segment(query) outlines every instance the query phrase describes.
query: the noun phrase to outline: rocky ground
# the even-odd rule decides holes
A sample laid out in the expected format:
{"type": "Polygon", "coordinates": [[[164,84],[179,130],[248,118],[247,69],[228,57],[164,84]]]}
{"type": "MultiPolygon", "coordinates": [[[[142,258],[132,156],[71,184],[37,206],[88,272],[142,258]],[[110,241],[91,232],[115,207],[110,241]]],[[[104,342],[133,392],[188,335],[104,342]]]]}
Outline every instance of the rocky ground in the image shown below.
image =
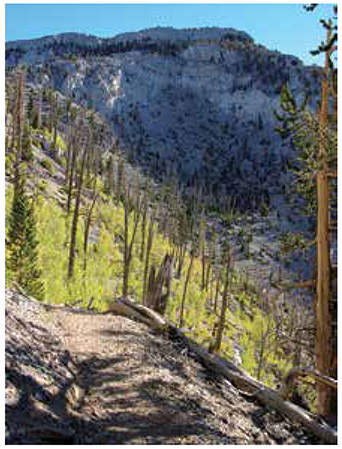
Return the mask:
{"type": "Polygon", "coordinates": [[[276,413],[260,405],[239,391],[227,381],[219,378],[202,366],[187,349],[182,342],[151,333],[147,327],[123,317],[80,310],[45,306],[13,291],[6,291],[6,444],[316,444],[316,440],[305,433],[302,429],[276,413]]]}

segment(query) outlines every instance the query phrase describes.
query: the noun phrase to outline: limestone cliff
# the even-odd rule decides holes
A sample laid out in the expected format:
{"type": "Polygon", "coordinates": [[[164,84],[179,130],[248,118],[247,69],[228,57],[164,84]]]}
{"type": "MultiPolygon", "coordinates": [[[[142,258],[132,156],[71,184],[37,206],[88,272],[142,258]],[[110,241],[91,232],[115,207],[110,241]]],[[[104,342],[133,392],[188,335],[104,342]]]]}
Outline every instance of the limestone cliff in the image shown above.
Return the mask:
{"type": "Polygon", "coordinates": [[[273,112],[279,105],[279,93],[283,84],[287,82],[298,100],[306,94],[311,96],[311,107],[314,107],[319,90],[319,67],[305,67],[299,59],[257,45],[246,33],[229,28],[211,28],[178,30],[170,28],[156,28],[105,39],[74,33],[70,33],[33,40],[6,43],[6,61],[8,68],[22,62],[28,66],[29,76],[36,84],[49,85],[76,100],[90,105],[103,115],[116,134],[118,145],[126,151],[131,161],[142,166],[159,180],[172,173],[187,188],[198,187],[206,194],[212,193],[218,196],[233,196],[237,204],[252,205],[261,201],[271,202],[273,195],[282,194],[289,181],[288,168],[291,164],[292,152],[274,132],[275,121],[273,112]]]}

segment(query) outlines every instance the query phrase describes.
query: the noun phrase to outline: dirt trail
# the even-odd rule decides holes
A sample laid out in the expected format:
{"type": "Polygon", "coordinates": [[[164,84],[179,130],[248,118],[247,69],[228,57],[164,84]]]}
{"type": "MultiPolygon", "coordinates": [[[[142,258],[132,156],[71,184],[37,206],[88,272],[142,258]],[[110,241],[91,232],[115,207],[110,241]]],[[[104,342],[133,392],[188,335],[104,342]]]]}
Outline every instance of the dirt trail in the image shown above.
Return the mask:
{"type": "Polygon", "coordinates": [[[145,326],[119,316],[91,314],[62,310],[47,310],[41,305],[13,292],[6,292],[6,443],[13,444],[248,444],[308,444],[316,442],[298,428],[276,413],[266,409],[244,396],[228,382],[215,377],[193,358],[182,344],[151,333],[145,326]]]}

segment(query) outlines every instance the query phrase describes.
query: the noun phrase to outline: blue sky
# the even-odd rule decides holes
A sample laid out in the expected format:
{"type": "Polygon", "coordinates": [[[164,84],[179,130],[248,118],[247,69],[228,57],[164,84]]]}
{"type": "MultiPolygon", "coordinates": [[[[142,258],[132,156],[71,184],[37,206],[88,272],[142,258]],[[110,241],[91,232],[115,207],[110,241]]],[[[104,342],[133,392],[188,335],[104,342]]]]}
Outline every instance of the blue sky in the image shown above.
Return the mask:
{"type": "Polygon", "coordinates": [[[64,32],[75,31],[105,37],[109,37],[127,31],[135,31],[145,28],[159,26],[172,26],[176,28],[209,26],[230,27],[245,31],[251,35],[256,41],[270,49],[298,56],[307,64],[315,63],[319,64],[323,61],[318,57],[312,57],[309,53],[322,40],[324,33],[318,19],[324,17],[329,17],[332,9],[330,4],[321,5],[319,10],[311,13],[305,12],[301,4],[162,4],[127,4],[6,4],[6,40],[26,39],[64,32]]]}

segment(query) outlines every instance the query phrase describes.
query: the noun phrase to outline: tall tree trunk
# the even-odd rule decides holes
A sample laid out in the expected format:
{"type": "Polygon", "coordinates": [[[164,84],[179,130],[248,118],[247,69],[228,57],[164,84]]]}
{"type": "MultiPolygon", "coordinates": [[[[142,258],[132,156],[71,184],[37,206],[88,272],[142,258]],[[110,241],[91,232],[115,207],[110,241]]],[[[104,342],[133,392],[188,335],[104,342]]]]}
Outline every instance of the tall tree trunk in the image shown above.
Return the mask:
{"type": "Polygon", "coordinates": [[[88,243],[89,233],[91,221],[92,212],[99,194],[94,192],[96,191],[94,191],[93,198],[92,202],[87,214],[86,218],[84,234],[84,241],[83,245],[84,255],[84,262],[83,267],[84,271],[86,271],[87,263],[87,253],[88,243]]]}
{"type": "Polygon", "coordinates": [[[150,254],[153,242],[154,232],[153,225],[154,227],[154,220],[152,216],[150,219],[148,231],[147,245],[146,250],[145,262],[143,280],[143,286],[142,301],[145,306],[146,304],[146,295],[147,283],[147,279],[149,268],[149,264],[150,254]]]}
{"type": "Polygon", "coordinates": [[[203,243],[202,252],[202,258],[201,256],[202,262],[202,272],[201,289],[202,291],[205,290],[206,282],[205,278],[206,272],[206,261],[205,250],[205,246],[203,243]]]}
{"type": "Polygon", "coordinates": [[[71,158],[71,147],[70,149],[71,144],[71,140],[70,133],[68,133],[67,138],[67,143],[66,141],[67,146],[66,163],[65,174],[64,183],[66,190],[68,187],[69,181],[69,177],[71,158]]]}
{"type": "Polygon", "coordinates": [[[212,254],[212,249],[210,246],[209,253],[205,277],[205,290],[208,291],[209,283],[210,283],[210,279],[212,264],[213,252],[212,254]]]}
{"type": "Polygon", "coordinates": [[[129,249],[128,236],[129,216],[128,201],[125,193],[124,204],[124,255],[123,259],[124,264],[123,269],[123,282],[122,295],[125,299],[126,298],[128,293],[128,282],[129,268],[128,255],[129,249]]]}
{"type": "Polygon", "coordinates": [[[141,240],[140,257],[139,257],[141,262],[143,262],[144,258],[145,248],[145,243],[146,227],[147,207],[145,200],[144,202],[143,211],[141,227],[141,240]]]}
{"type": "Polygon", "coordinates": [[[190,281],[191,274],[193,265],[193,261],[195,256],[195,252],[191,249],[190,256],[190,260],[189,264],[186,278],[184,286],[182,298],[181,302],[181,306],[179,322],[179,327],[182,327],[184,324],[184,312],[186,295],[189,281],[190,281]]]}
{"type": "Polygon", "coordinates": [[[84,170],[86,155],[86,146],[83,151],[81,166],[78,181],[77,192],[75,201],[75,205],[71,229],[71,235],[69,252],[68,275],[68,279],[71,279],[73,277],[74,269],[75,254],[76,240],[77,229],[79,214],[79,210],[80,204],[84,170]]]}
{"type": "MultiPolygon", "coordinates": [[[[329,197],[327,173],[321,170],[317,175],[316,179],[317,193],[317,268],[316,293],[316,368],[321,374],[329,376],[332,356],[331,351],[331,318],[329,309],[330,295],[330,264],[328,231],[328,205],[329,197]]],[[[322,415],[327,415],[330,411],[330,396],[331,392],[330,388],[318,383],[317,388],[317,412],[322,415]]]]}
{"type": "Polygon", "coordinates": [[[186,246],[184,243],[180,245],[178,261],[178,266],[176,276],[179,280],[182,274],[182,268],[183,268],[186,251],[186,246]]]}
{"type": "Polygon", "coordinates": [[[226,313],[228,305],[228,296],[229,278],[231,261],[230,260],[230,254],[228,257],[226,268],[225,280],[223,293],[221,307],[221,311],[216,333],[216,337],[214,342],[209,349],[210,352],[218,352],[220,349],[224,330],[226,313]]]}
{"type": "MultiPolygon", "coordinates": [[[[333,359],[332,348],[332,319],[329,308],[330,298],[330,261],[329,238],[329,188],[327,172],[327,160],[325,148],[324,129],[327,125],[328,117],[329,61],[329,50],[325,54],[325,68],[322,83],[322,92],[320,116],[320,137],[318,158],[320,165],[320,170],[316,176],[317,202],[317,218],[316,239],[317,255],[316,253],[317,267],[316,290],[316,368],[321,374],[330,376],[333,359]]],[[[327,385],[317,384],[317,413],[323,416],[327,416],[334,412],[336,405],[334,403],[332,390],[327,385]]],[[[330,33],[327,29],[327,43],[330,39],[330,33]]]]}
{"type": "Polygon", "coordinates": [[[77,151],[75,145],[72,145],[71,152],[71,162],[69,174],[68,185],[67,199],[67,203],[66,208],[68,216],[69,215],[71,206],[72,197],[72,193],[74,181],[74,174],[75,170],[76,160],[77,151]]]}
{"type": "Polygon", "coordinates": [[[124,195],[124,260],[123,281],[122,296],[127,299],[131,259],[132,259],[132,253],[133,247],[135,240],[137,228],[140,220],[141,208],[141,201],[139,200],[136,205],[136,209],[134,211],[133,228],[131,237],[131,241],[129,243],[129,235],[128,231],[129,225],[129,216],[131,212],[131,201],[129,197],[129,193],[127,190],[124,195]]]}
{"type": "Polygon", "coordinates": [[[24,115],[24,105],[25,75],[23,71],[18,72],[18,80],[16,96],[15,116],[12,121],[15,123],[16,147],[14,174],[15,177],[14,182],[16,182],[16,178],[20,163],[23,158],[22,139],[23,135],[24,115]]]}
{"type": "Polygon", "coordinates": [[[215,315],[217,311],[217,305],[218,299],[220,288],[220,277],[219,273],[217,273],[216,284],[215,292],[214,303],[214,311],[215,315]]]}

